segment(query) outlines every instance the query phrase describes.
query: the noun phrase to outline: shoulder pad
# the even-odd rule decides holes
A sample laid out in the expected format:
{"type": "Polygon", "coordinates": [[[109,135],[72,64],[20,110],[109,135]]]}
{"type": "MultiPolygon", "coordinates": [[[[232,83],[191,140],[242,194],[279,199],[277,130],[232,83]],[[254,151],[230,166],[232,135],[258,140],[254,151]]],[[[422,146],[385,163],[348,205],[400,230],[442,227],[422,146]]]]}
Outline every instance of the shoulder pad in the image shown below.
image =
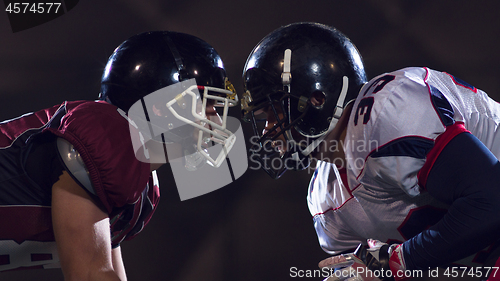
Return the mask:
{"type": "Polygon", "coordinates": [[[83,161],[79,153],[70,142],[62,138],[57,138],[57,145],[60,156],[65,165],[66,169],[75,180],[83,187],[92,194],[97,195],[92,185],[89,174],[83,161]]]}

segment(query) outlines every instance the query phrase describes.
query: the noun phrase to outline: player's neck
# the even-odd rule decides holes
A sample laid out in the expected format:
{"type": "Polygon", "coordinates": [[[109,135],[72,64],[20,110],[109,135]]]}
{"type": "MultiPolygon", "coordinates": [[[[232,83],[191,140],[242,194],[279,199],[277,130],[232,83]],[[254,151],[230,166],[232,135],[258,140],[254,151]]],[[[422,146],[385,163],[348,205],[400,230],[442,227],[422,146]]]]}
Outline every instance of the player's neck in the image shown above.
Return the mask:
{"type": "Polygon", "coordinates": [[[352,102],[345,109],[335,128],[330,132],[320,144],[313,155],[312,154],[313,158],[327,162],[334,163],[345,163],[345,159],[344,146],[347,128],[348,121],[352,110],[352,102]]]}

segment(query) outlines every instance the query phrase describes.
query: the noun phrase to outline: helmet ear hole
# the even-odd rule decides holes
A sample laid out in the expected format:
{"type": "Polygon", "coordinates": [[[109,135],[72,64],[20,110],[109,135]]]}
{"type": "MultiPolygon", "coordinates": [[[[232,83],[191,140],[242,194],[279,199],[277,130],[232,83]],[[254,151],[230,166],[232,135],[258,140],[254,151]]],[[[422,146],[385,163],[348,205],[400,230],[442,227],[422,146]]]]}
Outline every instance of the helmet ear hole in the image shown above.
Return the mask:
{"type": "Polygon", "coordinates": [[[324,92],[320,91],[315,91],[311,93],[310,98],[311,105],[317,108],[318,108],[322,107],[326,100],[326,96],[324,92]]]}

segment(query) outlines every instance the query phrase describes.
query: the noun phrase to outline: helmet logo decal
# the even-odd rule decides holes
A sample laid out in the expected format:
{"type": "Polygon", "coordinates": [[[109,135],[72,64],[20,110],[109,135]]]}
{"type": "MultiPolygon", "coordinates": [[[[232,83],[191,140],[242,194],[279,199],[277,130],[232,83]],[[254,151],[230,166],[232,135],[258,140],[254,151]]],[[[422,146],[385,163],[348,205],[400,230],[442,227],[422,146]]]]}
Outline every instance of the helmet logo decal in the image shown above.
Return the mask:
{"type": "Polygon", "coordinates": [[[237,95],[236,90],[234,86],[229,80],[226,76],[224,81],[225,87],[225,89],[231,91],[232,94],[231,94],[227,96],[234,100],[237,99],[237,95]]]}
{"type": "Polygon", "coordinates": [[[248,113],[249,109],[250,109],[250,105],[249,105],[253,100],[251,94],[247,89],[243,94],[242,100],[241,101],[241,107],[244,112],[244,114],[248,113]]]}

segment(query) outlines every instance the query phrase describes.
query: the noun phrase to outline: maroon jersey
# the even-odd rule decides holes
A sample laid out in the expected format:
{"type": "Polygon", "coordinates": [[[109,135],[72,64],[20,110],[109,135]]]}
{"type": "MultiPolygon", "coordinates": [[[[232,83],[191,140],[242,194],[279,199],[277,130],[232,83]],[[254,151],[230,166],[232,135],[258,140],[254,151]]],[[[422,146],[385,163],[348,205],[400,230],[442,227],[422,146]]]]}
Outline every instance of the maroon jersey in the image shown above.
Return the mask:
{"type": "Polygon", "coordinates": [[[117,111],[117,107],[101,101],[77,101],[69,102],[43,110],[0,123],[0,271],[26,267],[58,267],[58,257],[53,234],[51,218],[51,187],[65,167],[55,147],[55,138],[60,137],[70,142],[79,153],[89,174],[93,189],[93,196],[103,204],[110,216],[110,229],[113,246],[117,246],[122,241],[133,237],[142,230],[151,217],[159,200],[159,191],[156,173],[151,173],[149,164],[138,161],[133,152],[129,129],[128,121],[117,111]]]}

